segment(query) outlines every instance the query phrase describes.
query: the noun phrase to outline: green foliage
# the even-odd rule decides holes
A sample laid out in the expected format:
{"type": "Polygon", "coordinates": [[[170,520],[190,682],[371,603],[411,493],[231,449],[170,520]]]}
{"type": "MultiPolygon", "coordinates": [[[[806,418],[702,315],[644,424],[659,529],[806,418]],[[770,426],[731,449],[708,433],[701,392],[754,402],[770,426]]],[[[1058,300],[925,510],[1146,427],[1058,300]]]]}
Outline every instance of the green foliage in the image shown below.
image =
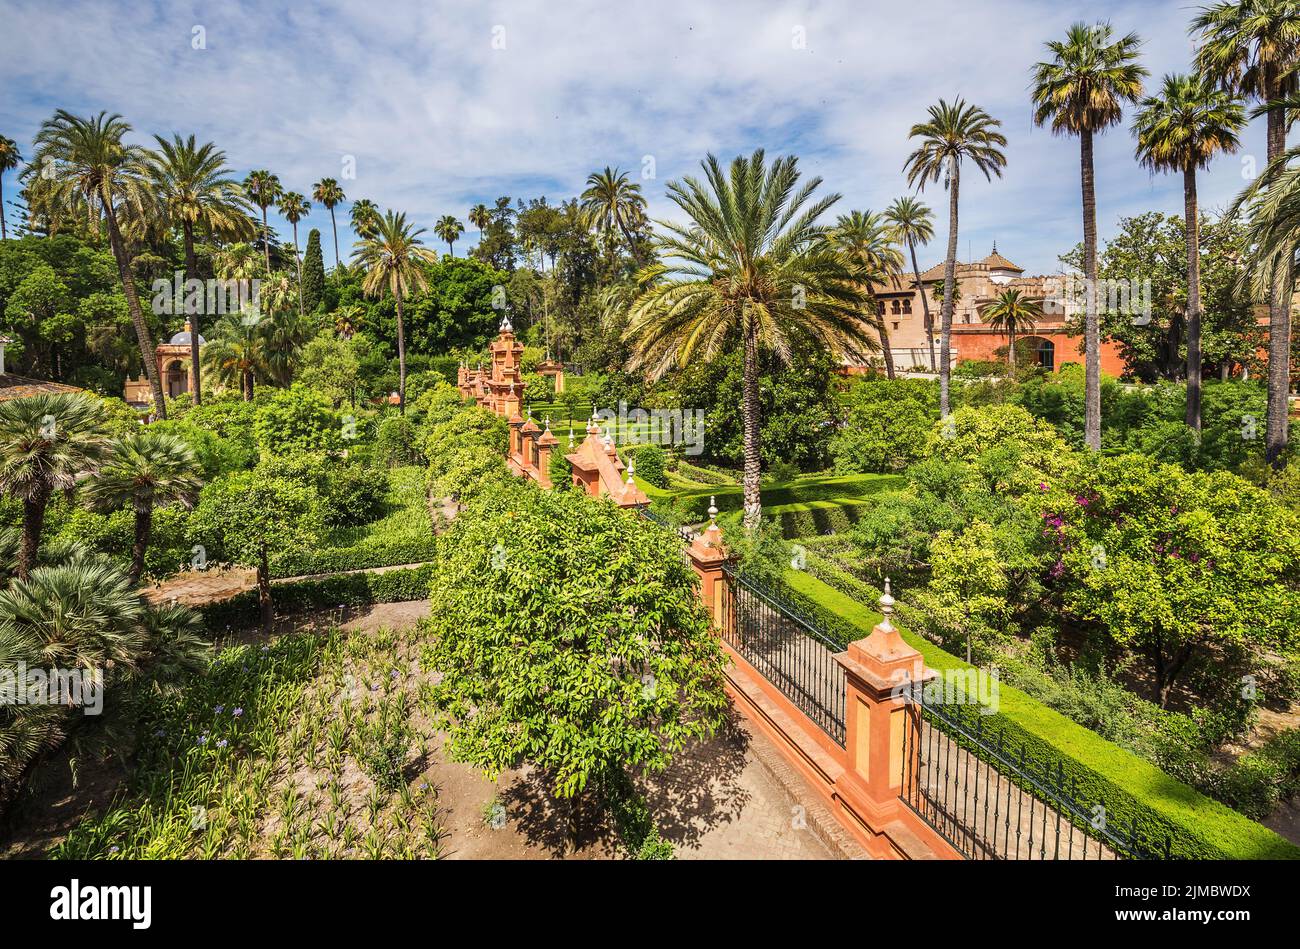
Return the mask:
{"type": "Polygon", "coordinates": [[[321,244],[321,237],[318,229],[312,228],[309,234],[302,264],[302,287],[301,291],[303,308],[308,313],[314,313],[320,306],[323,300],[325,281],[325,274],[321,244]]]}
{"type": "Polygon", "coordinates": [[[324,396],[298,383],[288,389],[279,391],[257,409],[253,425],[253,435],[262,457],[273,457],[295,452],[332,452],[343,448],[343,422],[324,396]]]}
{"type": "Polygon", "coordinates": [[[389,414],[381,420],[376,430],[375,447],[376,458],[380,463],[389,467],[405,466],[419,463],[421,459],[416,426],[408,415],[389,414]]]}
{"type": "Polygon", "coordinates": [[[634,469],[634,476],[638,483],[647,483],[660,488],[666,487],[665,468],[666,456],[663,448],[656,444],[631,444],[619,447],[625,463],[631,463],[634,469]]]}
{"type": "Polygon", "coordinates": [[[678,537],[648,521],[572,492],[542,492],[519,486],[478,497],[441,538],[441,554],[430,589],[431,613],[425,661],[444,675],[432,691],[450,726],[449,751],[493,776],[526,760],[551,776],[555,793],[571,797],[612,769],[662,770],[687,743],[713,733],[727,704],[722,688],[723,656],[698,601],[694,574],[682,560],[678,537]]]}
{"type": "Polygon", "coordinates": [[[262,570],[268,569],[270,557],[310,548],[317,542],[323,527],[320,496],[313,486],[264,469],[232,474],[212,482],[204,491],[192,517],[192,531],[195,538],[207,548],[209,559],[223,560],[262,570]]]}
{"type": "Polygon", "coordinates": [[[400,790],[406,786],[404,770],[412,741],[413,732],[407,720],[409,713],[404,692],[400,697],[401,701],[386,703],[381,706],[379,715],[363,723],[359,729],[359,762],[381,790],[392,793],[400,790]]]}
{"type": "Polygon", "coordinates": [[[830,442],[829,449],[837,474],[898,471],[924,456],[929,432],[938,415],[938,392],[936,384],[928,380],[861,378],[855,380],[842,398],[844,413],[830,442]]]}

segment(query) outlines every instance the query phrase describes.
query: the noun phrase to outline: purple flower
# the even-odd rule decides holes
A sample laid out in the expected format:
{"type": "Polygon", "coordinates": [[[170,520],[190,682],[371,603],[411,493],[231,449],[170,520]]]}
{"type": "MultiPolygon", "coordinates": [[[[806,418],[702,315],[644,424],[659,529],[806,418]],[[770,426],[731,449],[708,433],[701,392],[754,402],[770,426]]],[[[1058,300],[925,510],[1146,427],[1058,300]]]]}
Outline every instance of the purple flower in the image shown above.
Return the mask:
{"type": "Polygon", "coordinates": [[[1042,492],[1046,492],[1048,489],[1048,485],[1045,483],[1039,483],[1039,490],[1042,492]]]}
{"type": "Polygon", "coordinates": [[[227,747],[228,743],[227,739],[222,739],[216,742],[216,746],[219,748],[223,748],[227,747]]]}
{"type": "Polygon", "coordinates": [[[203,745],[207,743],[208,737],[206,734],[199,736],[197,743],[199,745],[203,745]]]}
{"type": "Polygon", "coordinates": [[[1089,499],[1082,495],[1076,495],[1075,500],[1076,504],[1086,507],[1089,503],[1089,499]]]}
{"type": "Polygon", "coordinates": [[[236,707],[232,712],[232,716],[237,718],[242,717],[243,713],[242,707],[236,707]]]}
{"type": "Polygon", "coordinates": [[[118,853],[120,849],[117,845],[114,845],[109,848],[109,853],[112,854],[118,853]]]}
{"type": "Polygon", "coordinates": [[[217,714],[222,714],[224,710],[224,705],[218,705],[214,707],[214,712],[217,714]]]}

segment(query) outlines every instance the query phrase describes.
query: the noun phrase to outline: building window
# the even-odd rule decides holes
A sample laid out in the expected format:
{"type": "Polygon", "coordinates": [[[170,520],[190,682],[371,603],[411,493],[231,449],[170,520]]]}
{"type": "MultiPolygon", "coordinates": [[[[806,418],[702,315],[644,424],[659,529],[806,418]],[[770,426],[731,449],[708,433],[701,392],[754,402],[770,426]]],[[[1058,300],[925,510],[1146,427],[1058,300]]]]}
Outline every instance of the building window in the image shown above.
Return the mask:
{"type": "Polygon", "coordinates": [[[900,313],[900,301],[896,299],[891,301],[891,310],[892,314],[897,315],[900,313]]]}
{"type": "Polygon", "coordinates": [[[1036,349],[1036,357],[1037,365],[1049,371],[1054,371],[1054,344],[1049,340],[1039,340],[1036,349]]]}
{"type": "Polygon", "coordinates": [[[904,300],[902,305],[904,314],[912,314],[912,302],[910,298],[904,300]]]}

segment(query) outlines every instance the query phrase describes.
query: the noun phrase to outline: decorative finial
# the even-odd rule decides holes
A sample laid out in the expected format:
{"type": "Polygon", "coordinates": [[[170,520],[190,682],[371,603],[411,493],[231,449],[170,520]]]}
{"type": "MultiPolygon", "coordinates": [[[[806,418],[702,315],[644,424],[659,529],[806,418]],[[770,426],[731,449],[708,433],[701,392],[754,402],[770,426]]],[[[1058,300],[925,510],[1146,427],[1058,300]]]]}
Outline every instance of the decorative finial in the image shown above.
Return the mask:
{"type": "Polygon", "coordinates": [[[895,601],[891,593],[890,579],[887,576],[884,580],[884,591],[878,602],[883,618],[881,626],[888,631],[893,629],[890,618],[894,610],[895,601]]]}
{"type": "Polygon", "coordinates": [[[612,449],[612,439],[609,433],[605,433],[603,440],[603,445],[606,450],[612,449]]]}
{"type": "Polygon", "coordinates": [[[716,528],[716,517],[719,512],[716,506],[716,496],[710,496],[710,504],[707,512],[710,518],[710,528],[716,528]]]}
{"type": "Polygon", "coordinates": [[[510,322],[508,314],[503,316],[499,331],[502,333],[512,332],[513,328],[510,322]]]}
{"type": "Polygon", "coordinates": [[[571,451],[574,449],[575,445],[574,434],[572,426],[569,431],[568,440],[568,444],[571,451]]]}
{"type": "Polygon", "coordinates": [[[992,250],[993,254],[997,254],[997,248],[996,239],[993,240],[992,250]]]}
{"type": "Polygon", "coordinates": [[[634,475],[634,459],[628,458],[626,485],[628,490],[635,490],[634,475]]]}
{"type": "Polygon", "coordinates": [[[544,423],[545,431],[548,432],[550,431],[550,425],[549,414],[545,416],[544,423]]]}

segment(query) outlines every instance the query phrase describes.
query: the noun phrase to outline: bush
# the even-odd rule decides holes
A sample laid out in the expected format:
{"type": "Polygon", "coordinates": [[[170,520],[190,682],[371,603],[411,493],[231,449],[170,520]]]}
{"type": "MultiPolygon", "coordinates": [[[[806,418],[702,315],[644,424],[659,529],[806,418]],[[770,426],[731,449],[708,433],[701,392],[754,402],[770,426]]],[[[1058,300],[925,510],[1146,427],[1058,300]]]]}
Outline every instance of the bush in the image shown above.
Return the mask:
{"type": "Polygon", "coordinates": [[[253,425],[253,434],[258,448],[264,458],[273,457],[293,452],[328,453],[340,450],[343,446],[343,425],[341,419],[324,396],[299,384],[277,392],[257,410],[253,425]]]}
{"type": "Polygon", "coordinates": [[[627,445],[621,449],[625,460],[633,465],[635,478],[660,488],[668,487],[665,476],[665,466],[666,456],[662,447],[654,444],[627,445]]]}
{"type": "Polygon", "coordinates": [[[354,464],[350,465],[333,466],[327,470],[325,490],[322,500],[325,506],[324,516],[327,526],[353,526],[371,522],[381,513],[388,485],[387,473],[381,469],[354,464]]]}
{"type": "Polygon", "coordinates": [[[418,437],[416,428],[408,415],[392,414],[382,419],[377,428],[375,439],[375,457],[378,462],[389,467],[393,467],[417,464],[422,460],[418,446],[418,437]]]}

